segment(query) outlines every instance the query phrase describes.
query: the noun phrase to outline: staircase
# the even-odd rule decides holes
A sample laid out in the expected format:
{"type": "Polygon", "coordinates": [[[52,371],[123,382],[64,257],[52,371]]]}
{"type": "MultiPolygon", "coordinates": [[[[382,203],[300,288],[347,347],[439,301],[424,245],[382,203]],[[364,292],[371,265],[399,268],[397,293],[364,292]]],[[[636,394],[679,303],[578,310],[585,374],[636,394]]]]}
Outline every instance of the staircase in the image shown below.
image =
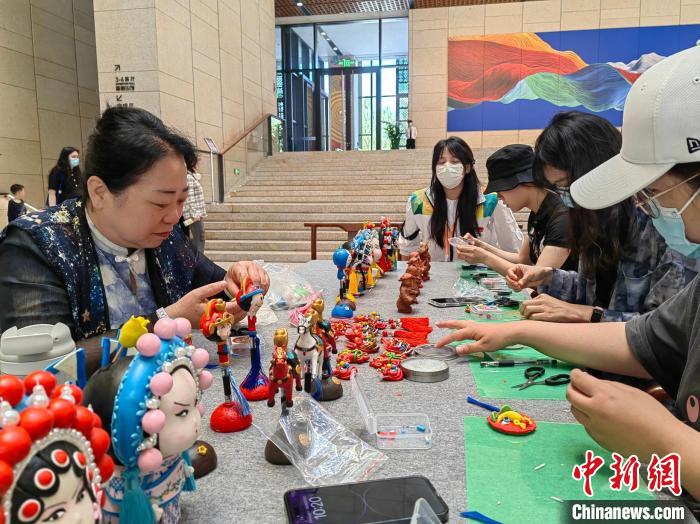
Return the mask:
{"type": "MultiPolygon", "coordinates": [[[[209,205],[206,223],[206,255],[223,266],[235,261],[259,259],[269,262],[303,263],[310,259],[310,229],[303,226],[304,222],[361,222],[387,216],[398,223],[404,220],[406,201],[411,192],[429,184],[432,150],[318,152],[283,153],[264,159],[248,177],[246,185],[228,196],[225,203],[209,205]]],[[[333,251],[348,238],[344,231],[337,229],[318,229],[318,259],[330,259],[333,251]]],[[[479,150],[477,165],[484,171],[484,162],[491,150],[479,150]]]]}

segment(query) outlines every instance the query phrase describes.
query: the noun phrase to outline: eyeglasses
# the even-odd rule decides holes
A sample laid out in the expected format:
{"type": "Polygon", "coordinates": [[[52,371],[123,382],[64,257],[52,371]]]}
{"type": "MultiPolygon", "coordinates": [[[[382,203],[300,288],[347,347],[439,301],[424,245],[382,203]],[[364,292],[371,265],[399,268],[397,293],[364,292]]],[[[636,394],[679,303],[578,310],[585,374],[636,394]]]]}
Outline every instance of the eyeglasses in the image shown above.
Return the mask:
{"type": "Polygon", "coordinates": [[[660,215],[660,207],[657,201],[658,198],[670,192],[687,183],[700,175],[700,173],[696,173],[696,174],[684,180],[673,186],[653,195],[644,189],[640,190],[634,197],[638,208],[647,215],[652,218],[658,218],[660,215]]]}

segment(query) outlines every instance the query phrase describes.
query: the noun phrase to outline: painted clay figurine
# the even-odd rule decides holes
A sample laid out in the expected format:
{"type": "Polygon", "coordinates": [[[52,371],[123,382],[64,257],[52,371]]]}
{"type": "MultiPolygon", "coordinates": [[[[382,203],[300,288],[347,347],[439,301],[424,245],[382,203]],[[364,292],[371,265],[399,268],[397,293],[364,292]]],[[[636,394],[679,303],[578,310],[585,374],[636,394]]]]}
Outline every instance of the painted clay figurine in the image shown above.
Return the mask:
{"type": "Polygon", "coordinates": [[[422,267],[423,271],[422,278],[423,281],[427,281],[431,278],[429,274],[431,267],[431,257],[428,246],[427,242],[421,242],[420,247],[418,253],[420,259],[422,263],[422,267]]]}
{"type": "Polygon", "coordinates": [[[326,401],[339,399],[343,394],[342,384],[333,376],[332,359],[331,354],[337,354],[338,352],[335,338],[335,334],[329,322],[323,319],[323,315],[325,308],[325,304],[323,298],[317,298],[311,305],[311,309],[317,313],[317,318],[314,331],[317,339],[320,339],[323,345],[323,359],[321,379],[321,393],[317,400],[326,401]]]}
{"type": "Polygon", "coordinates": [[[200,322],[200,328],[206,339],[217,342],[217,351],[219,363],[222,373],[225,401],[213,411],[210,420],[210,425],[214,431],[225,433],[244,430],[252,424],[252,414],[248,403],[239,388],[231,371],[228,344],[233,322],[233,316],[225,310],[225,302],[221,299],[212,299],[207,304],[200,322]]]}
{"type": "Polygon", "coordinates": [[[355,307],[355,299],[349,292],[349,276],[351,259],[352,259],[350,252],[344,244],[333,253],[333,261],[337,269],[337,278],[339,282],[339,293],[334,307],[332,311],[332,317],[337,318],[352,318],[355,307]]]}
{"type": "Polygon", "coordinates": [[[315,335],[316,325],[318,321],[318,314],[316,310],[310,309],[306,316],[302,317],[297,328],[298,337],[295,343],[294,350],[300,365],[301,370],[304,375],[304,390],[311,395],[312,391],[312,382],[314,382],[314,390],[317,398],[321,393],[321,380],[324,350],[322,341],[315,335]]]}
{"type": "Polygon", "coordinates": [[[264,292],[262,288],[253,285],[247,276],[243,281],[241,289],[236,297],[236,302],[246,314],[248,323],[248,335],[250,338],[251,345],[250,349],[251,369],[241,384],[241,390],[246,399],[252,401],[266,400],[268,398],[269,382],[268,378],[264,373],[261,366],[260,341],[256,329],[256,315],[263,303],[264,297],[264,292]]]}
{"type": "Polygon", "coordinates": [[[27,376],[24,381],[13,375],[0,376],[0,443],[0,523],[40,523],[61,520],[64,515],[77,523],[100,523],[102,514],[102,486],[112,475],[115,466],[108,452],[111,437],[100,426],[100,419],[88,408],[80,405],[82,391],[76,386],[56,386],[56,376],[44,371],[37,371],[27,376]]]}
{"type": "Polygon", "coordinates": [[[93,406],[104,427],[112,436],[114,456],[119,463],[114,475],[105,488],[104,522],[127,524],[155,523],[172,524],[179,522],[181,491],[194,491],[195,486],[189,450],[196,440],[201,428],[201,419],[204,409],[201,399],[202,392],[212,384],[213,377],[205,368],[209,358],[206,350],[187,345],[182,338],[187,330],[181,320],[165,318],[157,321],[152,333],[142,335],[136,342],[137,355],[121,358],[99,370],[90,378],[84,392],[84,403],[93,406]]]}
{"type": "Polygon", "coordinates": [[[338,360],[335,368],[333,372],[334,376],[342,380],[350,380],[351,376],[354,372],[357,372],[357,368],[349,363],[343,360],[338,360]]]}
{"type": "Polygon", "coordinates": [[[300,366],[296,358],[290,358],[288,351],[288,334],[286,329],[280,328],[275,331],[274,338],[274,348],[269,370],[270,378],[269,394],[267,404],[269,408],[275,406],[275,398],[277,391],[282,390],[281,401],[284,407],[293,407],[293,391],[292,387],[295,381],[297,391],[302,391],[300,366]]]}

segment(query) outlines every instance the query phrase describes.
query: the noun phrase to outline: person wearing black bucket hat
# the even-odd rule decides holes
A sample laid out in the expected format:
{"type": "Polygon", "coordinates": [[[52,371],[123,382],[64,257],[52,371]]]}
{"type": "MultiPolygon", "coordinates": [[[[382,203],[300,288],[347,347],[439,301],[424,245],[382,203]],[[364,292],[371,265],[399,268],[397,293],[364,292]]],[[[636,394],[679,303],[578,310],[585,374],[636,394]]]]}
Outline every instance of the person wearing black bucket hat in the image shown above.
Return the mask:
{"type": "Polygon", "coordinates": [[[468,234],[467,238],[474,244],[461,246],[457,248],[459,258],[468,262],[485,264],[504,276],[510,268],[516,264],[538,265],[568,269],[575,269],[577,264],[569,249],[569,215],[567,209],[556,195],[549,193],[536,183],[533,173],[534,152],[530,146],[521,144],[514,144],[503,147],[491,155],[486,162],[488,177],[487,193],[497,193],[500,198],[514,213],[528,207],[531,211],[528,221],[528,236],[524,239],[520,250],[516,253],[506,252],[468,234]]]}

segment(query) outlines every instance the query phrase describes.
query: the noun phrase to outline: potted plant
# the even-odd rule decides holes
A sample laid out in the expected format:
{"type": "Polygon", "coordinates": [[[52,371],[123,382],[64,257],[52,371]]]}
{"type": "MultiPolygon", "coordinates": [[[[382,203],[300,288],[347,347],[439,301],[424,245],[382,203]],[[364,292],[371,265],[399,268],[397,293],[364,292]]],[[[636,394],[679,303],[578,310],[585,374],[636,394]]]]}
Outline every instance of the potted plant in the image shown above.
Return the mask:
{"type": "Polygon", "coordinates": [[[398,123],[394,122],[384,121],[383,123],[385,132],[390,143],[390,149],[398,149],[400,143],[401,137],[404,133],[402,132],[398,123]]]}

